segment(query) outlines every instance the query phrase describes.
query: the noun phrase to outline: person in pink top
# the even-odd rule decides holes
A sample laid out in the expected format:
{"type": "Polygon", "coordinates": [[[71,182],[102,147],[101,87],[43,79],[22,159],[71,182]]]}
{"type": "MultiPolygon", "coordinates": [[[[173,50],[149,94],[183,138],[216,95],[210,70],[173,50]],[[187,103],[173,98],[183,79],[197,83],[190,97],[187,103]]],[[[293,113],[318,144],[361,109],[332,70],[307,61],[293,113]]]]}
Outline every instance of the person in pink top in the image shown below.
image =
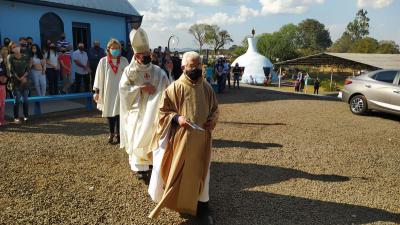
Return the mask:
{"type": "Polygon", "coordinates": [[[5,124],[5,119],[4,121],[5,115],[5,105],[6,91],[6,87],[9,77],[8,78],[7,68],[6,63],[7,65],[7,59],[8,51],[7,47],[2,47],[0,51],[0,126],[5,124]]]}
{"type": "Polygon", "coordinates": [[[68,90],[71,84],[71,67],[72,69],[71,62],[71,57],[69,53],[66,49],[65,47],[61,47],[61,52],[58,58],[60,66],[62,79],[63,79],[63,94],[68,93],[68,90]]]}

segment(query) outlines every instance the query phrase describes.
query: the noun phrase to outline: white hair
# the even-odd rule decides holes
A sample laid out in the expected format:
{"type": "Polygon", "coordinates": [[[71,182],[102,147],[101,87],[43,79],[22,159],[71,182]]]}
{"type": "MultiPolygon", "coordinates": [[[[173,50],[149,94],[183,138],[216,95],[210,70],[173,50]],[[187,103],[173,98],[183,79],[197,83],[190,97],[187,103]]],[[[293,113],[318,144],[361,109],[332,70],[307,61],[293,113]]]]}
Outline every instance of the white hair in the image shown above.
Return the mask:
{"type": "Polygon", "coordinates": [[[191,59],[199,59],[200,61],[200,56],[197,52],[191,51],[189,52],[187,52],[183,54],[182,61],[182,66],[186,66],[190,58],[191,59]]]}

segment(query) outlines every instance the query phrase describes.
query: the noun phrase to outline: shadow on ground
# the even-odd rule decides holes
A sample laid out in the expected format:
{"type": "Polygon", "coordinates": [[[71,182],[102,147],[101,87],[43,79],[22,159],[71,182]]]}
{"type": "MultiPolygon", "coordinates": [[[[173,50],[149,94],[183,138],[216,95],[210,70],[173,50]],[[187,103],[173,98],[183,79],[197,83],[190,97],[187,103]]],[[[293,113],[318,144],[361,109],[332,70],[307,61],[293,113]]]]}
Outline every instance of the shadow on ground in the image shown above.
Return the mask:
{"type": "Polygon", "coordinates": [[[91,136],[95,135],[106,134],[108,130],[106,123],[95,123],[75,122],[71,122],[61,121],[60,119],[56,119],[50,123],[44,123],[30,122],[19,125],[7,125],[7,127],[3,127],[2,131],[21,133],[40,134],[63,134],[69,136],[91,136]]]}
{"type": "Polygon", "coordinates": [[[289,196],[250,190],[246,189],[275,184],[293,179],[304,179],[323,182],[345,182],[350,180],[349,177],[334,175],[312,174],[298,170],[279,167],[251,164],[228,163],[214,162],[211,167],[212,178],[211,183],[211,202],[216,215],[217,224],[272,224],[277,225],[300,224],[308,225],[313,224],[324,224],[328,225],[345,224],[360,224],[371,223],[379,221],[390,222],[400,222],[400,214],[391,213],[383,210],[348,204],[331,202],[316,200],[293,196],[289,196]]]}
{"type": "Polygon", "coordinates": [[[218,100],[220,104],[244,103],[257,102],[269,101],[288,100],[313,100],[336,101],[340,101],[339,99],[333,98],[321,98],[321,96],[314,96],[294,93],[274,91],[275,90],[270,90],[254,86],[256,87],[241,87],[241,90],[236,89],[228,89],[222,94],[218,94],[218,100]],[[235,96],[235,98],[232,98],[231,94],[235,96]],[[251,98],[247,97],[251,95],[251,98]]]}
{"type": "Polygon", "coordinates": [[[236,141],[228,140],[217,139],[213,140],[213,148],[235,148],[256,149],[266,149],[276,147],[284,147],[280,144],[272,143],[266,143],[247,141],[236,141]]]}

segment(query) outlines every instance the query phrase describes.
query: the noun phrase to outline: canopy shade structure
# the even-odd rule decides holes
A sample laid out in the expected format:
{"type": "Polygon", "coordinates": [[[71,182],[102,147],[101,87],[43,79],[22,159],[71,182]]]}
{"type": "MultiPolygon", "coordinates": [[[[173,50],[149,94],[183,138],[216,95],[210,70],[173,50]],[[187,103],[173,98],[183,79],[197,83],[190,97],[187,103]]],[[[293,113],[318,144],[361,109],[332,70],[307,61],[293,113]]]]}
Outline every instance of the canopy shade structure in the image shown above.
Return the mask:
{"type": "Polygon", "coordinates": [[[345,67],[355,69],[365,69],[369,70],[386,69],[400,69],[400,54],[372,54],[350,53],[321,53],[317,54],[276,63],[275,64],[276,67],[289,66],[322,66],[345,67]]]}

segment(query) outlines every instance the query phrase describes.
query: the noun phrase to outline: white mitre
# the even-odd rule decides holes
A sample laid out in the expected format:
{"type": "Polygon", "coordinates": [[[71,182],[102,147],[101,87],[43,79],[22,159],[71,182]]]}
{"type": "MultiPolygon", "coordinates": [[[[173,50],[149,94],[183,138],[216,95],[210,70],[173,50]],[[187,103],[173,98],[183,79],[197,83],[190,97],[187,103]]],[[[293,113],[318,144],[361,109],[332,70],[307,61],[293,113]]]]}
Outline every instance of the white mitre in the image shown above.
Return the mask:
{"type": "Polygon", "coordinates": [[[129,35],[132,47],[135,53],[138,53],[149,52],[150,47],[149,46],[149,42],[147,34],[142,28],[137,28],[139,29],[132,29],[129,35]]]}

